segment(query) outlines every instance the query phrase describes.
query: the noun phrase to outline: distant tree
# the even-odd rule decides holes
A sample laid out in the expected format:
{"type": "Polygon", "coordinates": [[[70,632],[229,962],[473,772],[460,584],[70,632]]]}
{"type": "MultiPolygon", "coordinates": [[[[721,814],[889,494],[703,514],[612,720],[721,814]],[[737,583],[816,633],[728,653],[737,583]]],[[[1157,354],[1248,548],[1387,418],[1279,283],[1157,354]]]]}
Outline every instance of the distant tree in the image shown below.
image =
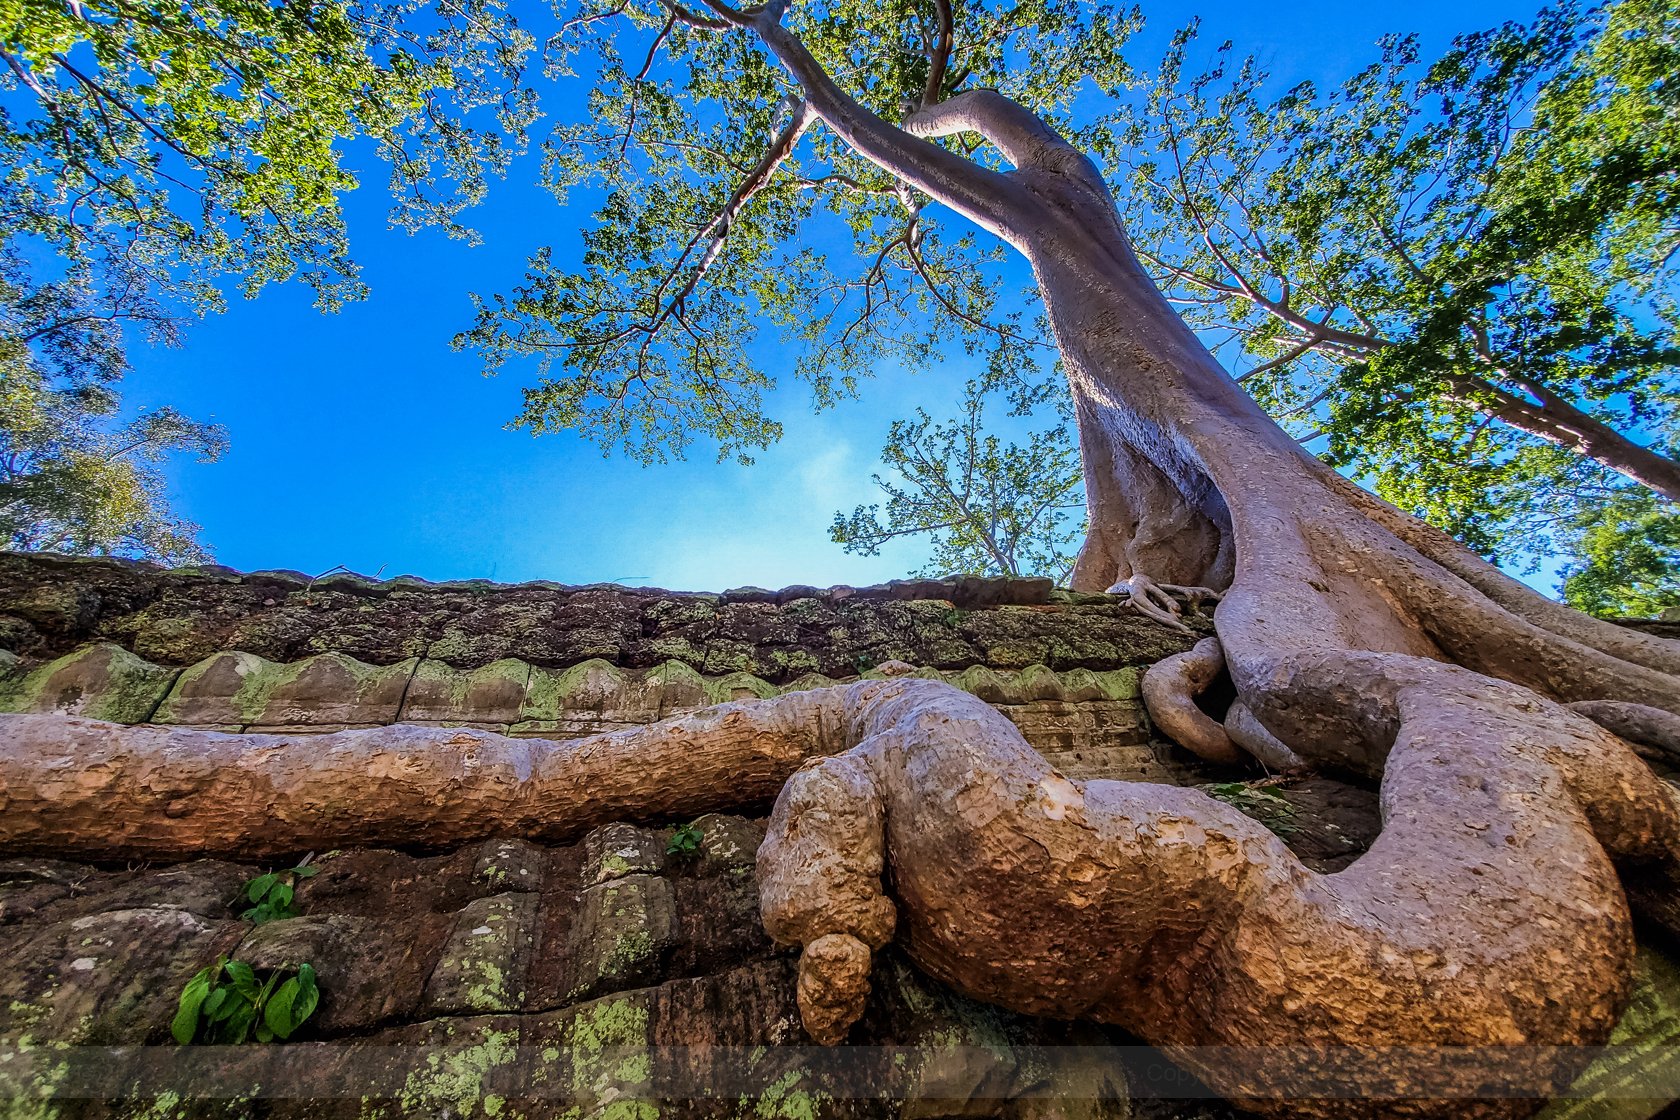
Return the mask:
{"type": "Polygon", "coordinates": [[[1625,493],[1590,508],[1562,531],[1574,560],[1564,569],[1563,596],[1572,606],[1595,615],[1654,617],[1667,608],[1680,606],[1680,518],[1649,494],[1625,493]]]}
{"type": "Polygon", "coordinates": [[[967,384],[961,417],[938,424],[919,408],[915,420],[895,420],[880,458],[902,481],[872,477],[888,497],[886,525],[880,524],[878,505],[859,505],[849,517],[837,512],[829,535],[848,552],[877,556],[881,545],[896,538],[928,535],[933,557],[917,575],[960,573],[1048,576],[1063,585],[1071,572],[1085,530],[1083,485],[1077,444],[1069,432],[1065,393],[1060,395],[1061,423],[1030,435],[1026,448],[1011,442],[1007,447],[984,429],[985,387],[977,380],[967,384]]]}
{"type": "Polygon", "coordinates": [[[90,555],[109,554],[147,558],[175,564],[204,561],[210,553],[196,542],[197,526],[172,515],[159,465],[175,452],[195,453],[205,463],[219,457],[227,443],[220,426],[201,424],[166,406],[120,421],[120,398],[114,387],[125,371],[124,326],[157,341],[173,341],[174,323],[149,297],[145,284],[131,287],[113,302],[92,298],[78,271],[47,284],[34,284],[15,254],[0,259],[0,547],[90,555]]]}

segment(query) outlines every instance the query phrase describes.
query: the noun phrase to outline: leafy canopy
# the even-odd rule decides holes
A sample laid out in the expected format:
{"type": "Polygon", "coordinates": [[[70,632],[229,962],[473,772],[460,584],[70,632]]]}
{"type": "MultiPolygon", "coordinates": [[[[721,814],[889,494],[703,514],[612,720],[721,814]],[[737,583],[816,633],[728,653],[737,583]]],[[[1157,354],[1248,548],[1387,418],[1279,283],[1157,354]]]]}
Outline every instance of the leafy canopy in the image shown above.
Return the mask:
{"type": "Polygon", "coordinates": [[[189,450],[213,460],[225,442],[221,433],[167,408],[123,421],[115,387],[126,368],[126,345],[177,341],[180,317],[221,307],[225,282],[252,296],[267,283],[295,278],[311,286],[324,310],[365,294],[347,245],[340,199],[359,179],[344,163],[347,139],[370,140],[391,169],[392,221],[411,229],[428,222],[469,238],[459,212],[484,194],[486,176],[504,171],[535,115],[534,95],[518,81],[529,40],[492,0],[449,0],[428,11],[413,3],[135,3],[130,0],[13,0],[0,5],[0,153],[8,172],[0,181],[0,354],[4,354],[0,521],[9,547],[129,553],[177,563],[202,557],[192,526],[170,516],[154,465],[169,450],[189,450]],[[489,129],[467,123],[473,113],[492,117],[489,129]]]}
{"type": "Polygon", "coordinates": [[[391,169],[392,221],[409,227],[438,222],[460,237],[471,233],[455,220],[463,207],[482,196],[486,174],[504,171],[535,111],[532,95],[514,80],[529,39],[489,0],[452,1],[427,14],[411,3],[248,3],[139,4],[123,0],[14,0],[0,8],[0,77],[8,90],[28,95],[23,115],[0,115],[0,143],[11,171],[0,194],[5,230],[38,238],[69,262],[93,265],[97,280],[139,279],[201,307],[220,303],[214,277],[235,275],[248,296],[266,283],[295,277],[312,286],[325,308],[364,294],[347,251],[340,197],[359,182],[343,165],[342,139],[370,137],[391,169]],[[488,106],[502,130],[477,130],[466,123],[465,114],[488,106]]]}
{"type": "MultiPolygon", "coordinates": [[[[526,392],[521,424],[537,433],[568,428],[647,464],[682,456],[696,440],[715,441],[720,456],[745,460],[780,437],[781,426],[764,414],[764,394],[778,384],[756,344],[765,323],[800,354],[790,371],[822,408],[855,394],[860,380],[879,368],[919,369],[932,363],[950,341],[982,364],[989,384],[1010,387],[1020,408],[1039,392],[1055,354],[1030,292],[1012,291],[1002,270],[1006,247],[926,208],[928,200],[858,156],[805,110],[799,90],[753,34],[672,5],[586,1],[564,9],[562,29],[547,41],[547,65],[557,74],[589,62],[588,120],[553,132],[544,147],[546,181],[560,198],[584,185],[605,195],[574,271],[547,247],[532,256],[524,282],[509,293],[480,299],[476,323],[455,342],[481,351],[490,370],[519,356],[538,356],[542,378],[526,392]]],[[[1066,114],[1084,78],[1115,88],[1129,76],[1119,50],[1138,17],[1070,0],[953,3],[950,58],[939,75],[929,65],[938,28],[935,5],[867,0],[820,0],[790,9],[785,21],[833,76],[874,111],[894,122],[937,81],[939,95],[989,85],[1052,117],[1066,114]]],[[[953,138],[945,142],[984,161],[993,157],[953,138]]]]}
{"type": "Polygon", "coordinates": [[[1490,557],[1536,561],[1579,537],[1575,529],[1622,502],[1656,503],[1654,518],[1671,515],[1673,492],[1655,498],[1641,482],[1673,476],[1677,347],[1674,252],[1679,244],[1680,51],[1673,0],[1625,0],[1585,16],[1570,6],[1543,11],[1534,22],[1461,37],[1442,58],[1424,63],[1412,37],[1384,39],[1381,59],[1329,93],[1304,83],[1275,98],[1263,96],[1265,71],[1222,45],[1199,73],[1187,66],[1194,30],[1180,35],[1144,98],[1124,105],[1084,133],[1117,172],[1115,188],[1140,252],[1188,320],[1221,342],[1222,356],[1264,406],[1331,462],[1490,557]]]}

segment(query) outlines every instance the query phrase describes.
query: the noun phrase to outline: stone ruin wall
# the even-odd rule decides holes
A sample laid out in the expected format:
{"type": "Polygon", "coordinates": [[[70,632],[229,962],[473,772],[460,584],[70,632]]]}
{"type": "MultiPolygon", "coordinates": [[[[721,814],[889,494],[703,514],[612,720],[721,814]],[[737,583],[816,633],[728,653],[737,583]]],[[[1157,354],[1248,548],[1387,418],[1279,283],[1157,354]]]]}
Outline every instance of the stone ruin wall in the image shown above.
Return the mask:
{"type": "MultiPolygon", "coordinates": [[[[206,859],[161,866],[72,864],[45,852],[0,854],[0,1093],[61,1094],[26,1114],[72,1117],[469,1117],[647,1120],[721,1116],[767,1120],[929,1120],[944,1116],[1006,1120],[1236,1120],[1231,1106],[1194,1095],[1188,1076],[1119,1030],[1031,1019],[967,999],[926,978],[895,948],[877,954],[869,1008],[848,1042],[899,1053],[873,1099],[852,1099],[814,1060],[795,1005],[796,957],[764,936],[753,869],[763,822],[713,813],[697,821],[701,851],[686,859],[666,855],[672,822],[619,822],[557,847],[497,839],[442,853],[360,849],[317,854],[320,873],[298,887],[303,917],[254,926],[239,919],[238,889],[267,867],[206,859]],[[275,1080],[260,1047],[220,1054],[185,1081],[167,1030],[182,984],[221,951],[264,969],[309,959],[324,992],[319,1013],[283,1051],[318,1096],[302,1100],[228,1090],[275,1080]],[[753,1056],[740,1099],[651,1099],[648,1068],[612,1057],[612,1048],[649,1046],[753,1056]],[[1056,1073],[1044,1053],[1091,1057],[1056,1073]]],[[[1142,670],[1212,631],[1208,620],[1192,616],[1189,638],[1120,607],[1117,597],[1070,595],[1039,581],[903,581],[878,587],[686,594],[630,587],[369,580],[0,554],[0,710],[294,735],[411,721],[559,740],[644,723],[697,708],[877,675],[875,665],[897,658],[997,705],[1039,750],[1070,775],[1191,784],[1246,776],[1213,770],[1153,737],[1137,691],[1142,670]]],[[[1628,1085],[1680,1081],[1680,971],[1650,945],[1641,946],[1636,1000],[1617,1034],[1624,1056],[1591,1069],[1580,1087],[1616,1096],[1628,1085]]],[[[1374,791],[1319,777],[1288,783],[1286,813],[1261,818],[1311,867],[1330,872],[1356,859],[1379,830],[1374,791]]],[[[1544,1120],[1647,1120],[1667,1103],[1644,1100],[1553,1102],[1544,1120]]],[[[677,1080],[741,1087],[739,1072],[703,1067],[677,1080]]]]}
{"type": "Polygon", "coordinates": [[[722,702],[771,696],[879,675],[873,666],[898,659],[982,698],[1009,716],[1032,744],[1071,777],[1174,782],[1183,776],[1168,744],[1154,744],[1138,687],[1144,668],[1212,633],[1211,620],[1192,615],[1190,638],[1125,608],[1120,596],[1070,594],[1043,580],[984,579],[908,580],[867,588],[742,588],[711,595],[605,585],[431,583],[406,576],[379,582],[348,574],[316,579],[294,572],[239,573],[225,568],[167,570],[136,562],[0,554],[0,712],[58,712],[123,723],[154,723],[230,732],[317,733],[398,723],[476,727],[516,737],[567,739],[644,724],[722,702]]]}

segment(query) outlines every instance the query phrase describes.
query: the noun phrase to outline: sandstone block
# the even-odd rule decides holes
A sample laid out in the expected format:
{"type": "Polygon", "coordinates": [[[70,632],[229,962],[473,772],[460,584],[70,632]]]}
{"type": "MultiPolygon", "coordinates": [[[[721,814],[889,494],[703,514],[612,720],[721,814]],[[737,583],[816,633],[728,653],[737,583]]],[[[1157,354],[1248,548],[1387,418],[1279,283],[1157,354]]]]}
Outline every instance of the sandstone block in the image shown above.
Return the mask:
{"type": "Polygon", "coordinates": [[[537,925],[537,895],[522,893],[506,893],[473,901],[459,913],[439,961],[426,986],[423,1009],[427,1015],[474,1014],[519,1010],[527,996],[527,979],[537,925]]]}
{"type": "Polygon", "coordinates": [[[316,1016],[310,1022],[311,1033],[370,1029],[387,1021],[411,1016],[419,1006],[426,981],[451,926],[447,918],[431,914],[414,921],[333,914],[274,920],[255,927],[238,948],[235,957],[264,972],[310,963],[316,972],[322,1000],[316,1016]]]}
{"type": "Polygon", "coordinates": [[[631,875],[658,874],[665,865],[667,841],[654,833],[620,821],[592,830],[583,841],[584,853],[581,880],[586,888],[631,875]]]}
{"type": "Polygon", "coordinates": [[[506,658],[467,672],[457,671],[444,662],[428,659],[420,662],[403,698],[399,719],[404,722],[506,725],[519,722],[532,672],[531,665],[513,658],[506,658]]]}
{"type": "Polygon", "coordinates": [[[91,915],[25,930],[25,936],[7,946],[0,975],[0,1043],[21,1048],[29,1039],[74,1045],[128,1045],[166,1036],[182,988],[194,973],[214,961],[218,952],[230,950],[250,927],[246,923],[208,921],[183,910],[133,909],[91,915]]]}
{"type": "Polygon", "coordinates": [[[0,675],[0,712],[57,713],[128,724],[147,722],[168,692],[180,670],[155,665],[112,643],[100,643],[69,653],[25,675],[0,675]]]}
{"type": "Polygon", "coordinates": [[[482,844],[472,874],[474,883],[497,892],[529,893],[540,892],[543,888],[544,870],[548,860],[548,849],[520,840],[490,840],[482,844]]]}
{"type": "Polygon", "coordinates": [[[665,953],[675,941],[678,926],[673,888],[669,880],[645,874],[632,874],[591,887],[581,892],[578,911],[569,938],[568,955],[570,964],[568,999],[586,999],[606,993],[643,986],[657,979],[665,953]]]}
{"type": "Polygon", "coordinates": [[[259,719],[274,684],[275,675],[281,667],[254,654],[243,652],[226,652],[217,654],[183,670],[153,717],[153,722],[215,730],[238,729],[259,719]]]}

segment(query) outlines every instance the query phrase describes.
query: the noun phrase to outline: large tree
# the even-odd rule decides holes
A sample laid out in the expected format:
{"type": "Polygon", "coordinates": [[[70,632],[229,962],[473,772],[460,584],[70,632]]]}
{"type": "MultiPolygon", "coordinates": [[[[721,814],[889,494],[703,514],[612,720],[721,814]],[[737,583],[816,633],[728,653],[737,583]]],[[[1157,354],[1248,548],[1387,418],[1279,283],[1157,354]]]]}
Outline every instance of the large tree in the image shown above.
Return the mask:
{"type": "Polygon", "coordinates": [[[1035,1014],[1094,1018],[1127,1026],[1252,1107],[1310,1115],[1522,1115],[1537,1101],[1445,1099],[1484,1084],[1489,1066],[1409,1061],[1405,1047],[1484,1046],[1532,1092],[1565,1085],[1627,1004],[1633,954],[1628,900],[1679,930],[1680,807],[1622,737],[1676,743],[1680,648],[1549,602],[1446,535],[1360,489],[1305,451],[1235,383],[1163,297],[1134,251],[1106,183],[1063,114],[1087,80],[1110,91],[1129,77],[1119,54],[1128,21],[1069,3],[824,0],[750,8],[623,0],[571,10],[549,43],[559,68],[592,51],[599,67],[588,121],[553,136],[547,165],[557,188],[597,180],[607,196],[578,273],[541,254],[520,292],[485,304],[471,340],[500,355],[545,351],[558,361],[527,401],[533,427],[589,423],[602,441],[654,459],[704,435],[740,456],[778,435],[759,399],[771,378],[751,361],[752,322],[762,315],[812,343],[800,373],[829,401],[883,356],[920,360],[945,330],[957,332],[1025,393],[1038,383],[1039,340],[1024,320],[1043,312],[1075,405],[1090,520],[1073,585],[1127,590],[1141,609],[1173,623],[1175,585],[1218,596],[1217,640],[1149,674],[1150,710],[1197,748],[1339,767],[1382,777],[1385,830],[1367,855],[1335,876],[1310,873],[1259,825],[1196,790],[1067,780],[992,709],[938,681],[885,680],[737,705],[556,750],[458,729],[398,728],[289,743],[32,716],[10,719],[8,842],[177,851],[220,844],[307,846],[442,823],[445,835],[567,835],[603,812],[672,813],[783,788],[760,861],[766,929],[801,948],[799,1002],[811,1036],[837,1042],[862,1010],[872,952],[896,934],[922,967],[969,993],[1035,1014]],[[1222,726],[1196,710],[1186,692],[1222,661],[1239,694],[1222,726]],[[259,838],[227,829],[256,795],[284,787],[288,818],[259,838]],[[1013,304],[986,267],[1011,251],[1031,265],[1039,307],[1013,304]],[[850,269],[820,251],[839,232],[862,251],[850,269]],[[62,782],[65,752],[87,762],[88,782],[62,782]],[[1398,1100],[1334,1100],[1347,1087],[1398,1100]],[[808,224],[825,240],[783,248],[808,224]],[[165,806],[160,787],[191,792],[165,806]]]}
{"type": "MultiPolygon", "coordinates": [[[[1628,747],[1563,703],[1648,740],[1671,735],[1680,702],[1680,647],[1582,615],[1511,579],[1455,539],[1362,490],[1305,451],[1229,376],[1162,294],[1134,250],[1101,170],[1067,138],[1078,133],[1064,114],[1082,87],[1113,91],[1129,76],[1118,52],[1128,24],[1110,11],[1057,3],[782,1],[750,8],[665,2],[584,6],[568,17],[559,48],[598,56],[590,120],[552,142],[556,185],[595,178],[607,195],[578,273],[542,254],[512,297],[485,302],[471,335],[492,357],[540,352],[552,362],[525,415],[532,427],[587,425],[602,442],[656,459],[705,434],[736,455],[778,435],[759,403],[770,378],[751,361],[752,323],[761,315],[813,343],[799,373],[829,400],[881,353],[915,356],[929,322],[989,348],[1000,365],[1033,364],[1035,338],[1007,316],[984,267],[1002,245],[1027,260],[1075,403],[1090,519],[1073,586],[1127,590],[1140,609],[1173,623],[1175,587],[1219,595],[1216,643],[1158,679],[1150,706],[1213,755],[1235,749],[1382,775],[1387,829],[1370,856],[1324,878],[1256,848],[1203,796],[1067,783],[958,704],[909,692],[857,692],[845,759],[804,770],[784,791],[766,850],[766,915],[776,936],[805,945],[800,995],[812,1033],[833,1040],[858,1011],[870,953],[893,929],[927,969],[972,993],[1037,1013],[1098,1015],[1169,1044],[1580,1044],[1604,1039],[1625,996],[1630,935],[1623,886],[1663,915],[1680,851],[1680,816],[1628,747]],[[1223,726],[1192,710],[1181,687],[1224,661],[1239,696],[1223,726]],[[855,272],[795,237],[804,224],[838,220],[859,250],[855,272]],[[882,866],[891,865],[891,902],[880,896],[882,866]]],[[[1268,1076],[1187,1051],[1184,1059],[1226,1092],[1264,1091],[1268,1076]]],[[[1500,55],[1466,55],[1465,84],[1497,74],[1500,55]]],[[[1553,1084],[1579,1066],[1556,1053],[1536,1065],[1553,1084]]],[[[1480,1103],[1479,1114],[1522,1114],[1531,1103],[1480,1103]]],[[[1420,1102],[1414,1112],[1465,1115],[1465,1105],[1420,1102]]]]}

